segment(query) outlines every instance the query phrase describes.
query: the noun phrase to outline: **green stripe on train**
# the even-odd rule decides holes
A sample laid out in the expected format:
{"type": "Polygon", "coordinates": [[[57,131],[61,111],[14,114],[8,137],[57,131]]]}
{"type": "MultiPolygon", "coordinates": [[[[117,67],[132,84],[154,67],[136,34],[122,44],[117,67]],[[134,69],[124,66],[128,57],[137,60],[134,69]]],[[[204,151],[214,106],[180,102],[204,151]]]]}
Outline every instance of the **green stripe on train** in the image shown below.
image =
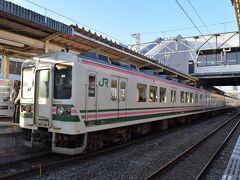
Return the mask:
{"type": "Polygon", "coordinates": [[[20,113],[20,117],[25,118],[33,118],[33,113],[20,113]]]}
{"type": "Polygon", "coordinates": [[[69,115],[64,115],[52,114],[52,120],[55,121],[53,120],[57,121],[61,121],[72,122],[80,122],[80,120],[79,116],[75,115],[77,116],[69,115]]]}
{"type": "MultiPolygon", "coordinates": [[[[124,109],[126,108],[122,109],[107,109],[91,110],[87,110],[88,113],[95,112],[106,112],[110,111],[108,112],[115,111],[125,111],[140,110],[144,110],[159,109],[166,109],[170,108],[172,109],[174,108],[171,106],[167,107],[159,107],[143,108],[130,108],[124,109]]],[[[197,107],[202,107],[200,106],[179,106],[177,107],[173,107],[175,108],[185,108],[190,107],[188,108],[197,107]]],[[[80,113],[86,113],[86,110],[80,110],[80,113]]]]}
{"type": "Polygon", "coordinates": [[[188,113],[201,111],[203,110],[192,110],[190,111],[182,111],[178,112],[164,113],[150,114],[146,115],[142,115],[126,117],[113,118],[105,119],[94,120],[86,121],[84,122],[86,126],[91,125],[101,125],[114,123],[118,122],[131,121],[136,120],[140,120],[144,119],[160,117],[172,115],[188,113]]]}
{"type": "Polygon", "coordinates": [[[66,107],[66,106],[70,107],[74,107],[74,105],[70,104],[53,104],[53,107],[58,106],[62,106],[66,107]]]}

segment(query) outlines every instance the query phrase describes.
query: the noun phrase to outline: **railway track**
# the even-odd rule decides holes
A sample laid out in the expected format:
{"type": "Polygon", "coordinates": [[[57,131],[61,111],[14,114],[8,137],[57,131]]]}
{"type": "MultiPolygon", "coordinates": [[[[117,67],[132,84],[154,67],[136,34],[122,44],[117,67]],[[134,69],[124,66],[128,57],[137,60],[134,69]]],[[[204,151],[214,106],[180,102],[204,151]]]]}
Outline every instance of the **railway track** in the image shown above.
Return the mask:
{"type": "MultiPolygon", "coordinates": [[[[28,159],[12,162],[8,164],[3,165],[5,164],[0,165],[0,179],[20,179],[29,175],[34,175],[38,174],[40,177],[46,171],[51,169],[54,168],[64,165],[64,166],[69,163],[76,163],[80,161],[84,161],[99,155],[114,151],[140,142],[147,140],[145,139],[150,137],[148,136],[149,137],[145,137],[130,141],[122,144],[107,148],[104,149],[99,151],[86,154],[77,155],[71,156],[59,154],[54,154],[49,155],[46,157],[40,156],[33,159],[30,158],[28,159]],[[52,155],[59,157],[57,158],[59,159],[55,159],[50,156],[52,155]]],[[[156,134],[154,135],[149,135],[152,137],[157,136],[156,134]]]]}
{"type": "MultiPolygon", "coordinates": [[[[33,159],[32,158],[21,160],[23,161],[16,161],[9,164],[4,165],[4,164],[0,165],[0,179],[20,179],[24,177],[27,177],[31,175],[37,175],[42,176],[45,172],[58,167],[65,166],[69,163],[70,164],[77,163],[88,160],[88,159],[93,158],[99,155],[114,151],[140,142],[145,142],[145,141],[169,132],[162,132],[157,134],[153,134],[134,140],[118,145],[111,147],[95,152],[86,154],[71,156],[54,154],[44,157],[45,156],[40,156],[33,159]],[[54,156],[56,155],[57,159],[55,159],[50,156],[54,156]]],[[[175,127],[172,129],[167,130],[169,131],[176,131],[175,127]]]]}
{"type": "Polygon", "coordinates": [[[156,170],[151,174],[145,178],[145,180],[156,179],[160,179],[158,178],[165,179],[193,179],[197,180],[201,178],[204,173],[209,167],[209,166],[224,145],[231,136],[234,131],[240,123],[240,113],[238,113],[226,121],[226,122],[219,126],[203,138],[198,142],[190,147],[178,156],[156,170]]]}

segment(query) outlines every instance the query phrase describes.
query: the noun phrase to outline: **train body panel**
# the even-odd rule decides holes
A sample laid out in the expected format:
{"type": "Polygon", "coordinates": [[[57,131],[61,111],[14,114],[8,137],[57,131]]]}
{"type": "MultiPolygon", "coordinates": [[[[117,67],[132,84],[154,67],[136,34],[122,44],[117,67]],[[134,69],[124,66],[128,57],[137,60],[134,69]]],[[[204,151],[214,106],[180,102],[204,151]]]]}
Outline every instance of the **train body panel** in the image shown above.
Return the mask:
{"type": "Polygon", "coordinates": [[[47,54],[38,58],[37,61],[26,63],[23,67],[22,79],[23,83],[21,98],[21,108],[20,127],[34,131],[43,128],[52,134],[52,146],[53,152],[72,154],[80,153],[86,147],[87,133],[92,132],[128,126],[194,114],[211,111],[214,109],[223,109],[229,106],[239,106],[239,101],[227,97],[180,83],[126,68],[94,60],[80,56],[62,52],[47,54]],[[67,148],[62,145],[57,145],[65,139],[75,139],[79,137],[83,138],[78,144],[84,143],[74,148],[67,148]]]}

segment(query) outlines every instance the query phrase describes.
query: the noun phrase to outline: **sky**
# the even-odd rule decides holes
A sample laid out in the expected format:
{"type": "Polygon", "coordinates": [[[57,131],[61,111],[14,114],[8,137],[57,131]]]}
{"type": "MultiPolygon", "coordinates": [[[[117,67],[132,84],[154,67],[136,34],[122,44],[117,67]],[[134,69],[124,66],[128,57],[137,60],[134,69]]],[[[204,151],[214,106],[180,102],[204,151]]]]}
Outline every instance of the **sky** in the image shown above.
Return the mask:
{"type": "Polygon", "coordinates": [[[159,37],[173,37],[180,34],[185,37],[203,34],[228,32],[237,31],[237,26],[235,12],[230,0],[178,0],[179,3],[183,8],[191,19],[190,21],[175,0],[93,0],[24,0],[8,0],[28,9],[30,9],[43,15],[46,15],[54,19],[62,22],[68,25],[73,24],[78,24],[79,27],[85,26],[85,28],[89,28],[118,42],[126,45],[133,44],[135,41],[131,34],[136,33],[141,33],[141,42],[149,42],[159,37]],[[69,20],[52,12],[53,11],[69,18],[69,20]],[[195,9],[201,19],[200,21],[194,10],[195,9]],[[34,3],[39,5],[48,9],[48,10],[35,5],[34,3]],[[199,32],[194,26],[194,24],[199,27],[199,32]],[[203,25],[212,25],[206,27],[203,25]]]}

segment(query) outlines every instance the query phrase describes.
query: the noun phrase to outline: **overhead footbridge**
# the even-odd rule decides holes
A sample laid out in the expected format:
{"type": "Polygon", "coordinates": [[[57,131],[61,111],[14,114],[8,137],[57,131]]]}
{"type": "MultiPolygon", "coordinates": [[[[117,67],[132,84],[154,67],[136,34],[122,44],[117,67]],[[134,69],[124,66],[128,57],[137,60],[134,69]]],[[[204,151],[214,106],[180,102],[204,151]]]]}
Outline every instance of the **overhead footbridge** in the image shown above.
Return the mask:
{"type": "Polygon", "coordinates": [[[131,50],[124,46],[112,41],[112,40],[92,32],[83,28],[80,28],[76,25],[68,25],[37,13],[33,11],[4,0],[0,0],[0,53],[3,55],[4,59],[2,63],[5,76],[6,78],[8,75],[8,57],[16,57],[26,59],[50,51],[58,51],[65,50],[76,53],[85,52],[99,52],[111,58],[124,62],[129,62],[141,67],[147,67],[159,72],[161,72],[178,78],[192,84],[197,83],[198,79],[189,75],[179,72],[164,65],[150,58],[131,50]]]}

